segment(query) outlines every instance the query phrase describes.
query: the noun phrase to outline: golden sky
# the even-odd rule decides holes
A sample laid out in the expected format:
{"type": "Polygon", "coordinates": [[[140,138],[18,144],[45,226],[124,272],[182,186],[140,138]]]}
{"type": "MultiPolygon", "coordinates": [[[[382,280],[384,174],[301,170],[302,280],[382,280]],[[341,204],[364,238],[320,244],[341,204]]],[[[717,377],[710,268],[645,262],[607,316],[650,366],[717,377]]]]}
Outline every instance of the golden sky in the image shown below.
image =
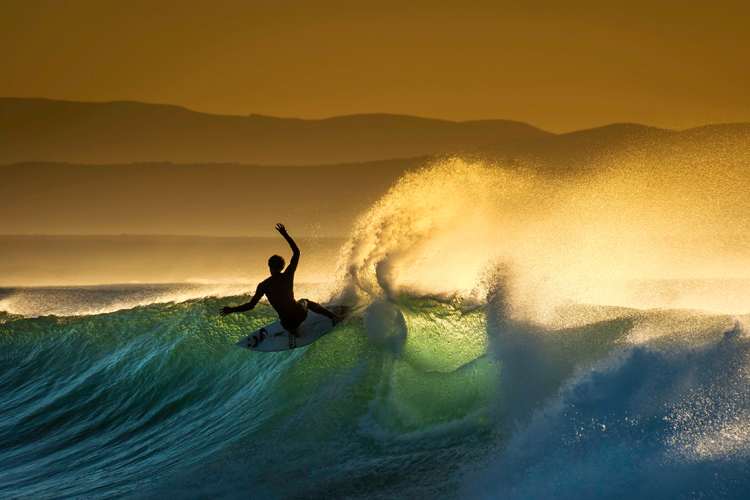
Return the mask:
{"type": "Polygon", "coordinates": [[[356,113],[385,112],[458,120],[498,118],[520,120],[556,133],[618,122],[634,122],[680,129],[710,123],[750,121],[750,1],[559,1],[361,1],[343,0],[288,1],[278,0],[155,1],[129,0],[2,0],[0,10],[0,96],[93,101],[130,100],[181,105],[197,111],[225,114],[257,113],[287,117],[317,118],[356,113]]]}

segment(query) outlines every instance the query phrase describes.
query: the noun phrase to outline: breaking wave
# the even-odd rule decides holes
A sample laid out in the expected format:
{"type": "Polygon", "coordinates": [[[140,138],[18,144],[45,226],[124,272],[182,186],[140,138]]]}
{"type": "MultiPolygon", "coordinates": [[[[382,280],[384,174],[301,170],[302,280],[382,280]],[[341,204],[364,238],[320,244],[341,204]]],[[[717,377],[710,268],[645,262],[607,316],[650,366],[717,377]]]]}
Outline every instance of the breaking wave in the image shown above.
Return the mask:
{"type": "MultiPolygon", "coordinates": [[[[220,318],[220,307],[247,300],[249,288],[199,290],[182,285],[3,290],[0,294],[0,494],[7,498],[483,498],[648,498],[739,497],[750,487],[750,400],[746,393],[750,371],[748,289],[742,252],[726,248],[727,223],[710,224],[729,202],[718,198],[695,211],[682,201],[698,188],[665,181],[678,175],[703,185],[706,196],[721,190],[721,178],[668,170],[657,173],[630,165],[598,175],[568,179],[545,177],[525,167],[508,168],[476,160],[447,159],[403,178],[357,222],[342,252],[336,282],[310,291],[317,299],[363,305],[356,314],[310,347],[279,353],[256,353],[234,347],[236,340],[277,318],[265,304],[246,314],[220,318]]],[[[734,207],[734,228],[745,228],[746,212],[734,207]]]]}

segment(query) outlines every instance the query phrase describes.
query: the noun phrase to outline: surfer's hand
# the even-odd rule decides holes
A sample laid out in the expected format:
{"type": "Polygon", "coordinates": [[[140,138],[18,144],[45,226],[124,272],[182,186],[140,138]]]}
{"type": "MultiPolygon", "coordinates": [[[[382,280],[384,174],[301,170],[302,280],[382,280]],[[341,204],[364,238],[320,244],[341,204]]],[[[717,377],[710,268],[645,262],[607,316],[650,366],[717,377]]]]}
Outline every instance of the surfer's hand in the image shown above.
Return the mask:
{"type": "Polygon", "coordinates": [[[222,317],[226,316],[231,313],[234,312],[234,308],[233,308],[229,306],[226,306],[221,309],[220,313],[222,317]]]}
{"type": "Polygon", "coordinates": [[[287,233],[287,231],[284,225],[280,223],[277,223],[276,227],[275,227],[277,231],[279,231],[282,235],[286,235],[287,233]]]}

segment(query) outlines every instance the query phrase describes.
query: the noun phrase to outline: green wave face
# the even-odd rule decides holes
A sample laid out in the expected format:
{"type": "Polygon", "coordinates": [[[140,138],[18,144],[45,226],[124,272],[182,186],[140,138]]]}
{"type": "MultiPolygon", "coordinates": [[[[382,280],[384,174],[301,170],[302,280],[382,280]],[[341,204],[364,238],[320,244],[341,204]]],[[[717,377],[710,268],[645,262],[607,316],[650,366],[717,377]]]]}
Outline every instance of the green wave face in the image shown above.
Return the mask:
{"type": "Polygon", "coordinates": [[[423,429],[461,419],[471,415],[485,414],[490,407],[498,380],[499,364],[486,355],[489,344],[484,313],[480,309],[464,310],[455,304],[441,302],[435,299],[403,297],[397,305],[405,320],[407,335],[400,353],[389,358],[386,362],[378,388],[377,413],[379,422],[389,429],[403,432],[423,429]]]}
{"type": "MultiPolygon", "coordinates": [[[[310,347],[281,353],[256,353],[234,347],[237,339],[277,318],[270,308],[262,305],[250,313],[221,318],[215,313],[229,300],[211,299],[149,306],[92,316],[26,318],[5,314],[0,332],[2,419],[0,442],[12,453],[0,455],[0,472],[11,493],[46,495],[44,491],[59,492],[59,478],[73,462],[78,475],[85,473],[66,494],[73,496],[97,489],[121,489],[123,484],[149,483],[180,474],[185,468],[200,469],[213,460],[235,460],[251,456],[269,463],[284,462],[278,449],[294,449],[302,464],[315,461],[315,455],[335,442],[353,449],[372,438],[418,440],[421,432],[456,435],[445,426],[457,421],[460,430],[485,427],[499,368],[489,355],[484,313],[479,309],[464,311],[452,304],[429,299],[406,298],[396,306],[405,320],[407,335],[399,349],[370,342],[363,315],[352,317],[310,347]],[[22,480],[21,470],[31,467],[40,472],[22,480]],[[49,456],[66,457],[61,461],[50,460],[49,456]],[[296,432],[287,428],[296,421],[296,432]]],[[[362,450],[352,451],[349,461],[363,460],[362,450]]],[[[368,450],[377,457],[384,451],[368,450]]]]}

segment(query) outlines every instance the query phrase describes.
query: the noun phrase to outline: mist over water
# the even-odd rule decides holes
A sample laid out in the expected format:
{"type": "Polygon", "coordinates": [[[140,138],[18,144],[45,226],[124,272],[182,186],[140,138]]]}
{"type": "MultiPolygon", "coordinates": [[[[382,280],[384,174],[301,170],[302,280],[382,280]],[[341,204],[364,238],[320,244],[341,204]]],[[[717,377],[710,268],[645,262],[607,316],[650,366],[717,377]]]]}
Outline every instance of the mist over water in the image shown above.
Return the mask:
{"type": "Polygon", "coordinates": [[[449,158],[417,172],[405,175],[374,207],[358,219],[340,264],[352,288],[370,296],[396,297],[399,293],[484,295],[487,280],[497,265],[511,268],[517,283],[548,306],[567,300],[606,305],[646,307],[680,306],[743,313],[750,297],[750,246],[750,209],[743,194],[738,191],[747,162],[718,161],[708,164],[703,157],[692,161],[667,157],[626,158],[565,178],[544,176],[530,167],[505,168],[502,162],[449,158]],[[721,289],[721,298],[711,296],[721,289]]]}

